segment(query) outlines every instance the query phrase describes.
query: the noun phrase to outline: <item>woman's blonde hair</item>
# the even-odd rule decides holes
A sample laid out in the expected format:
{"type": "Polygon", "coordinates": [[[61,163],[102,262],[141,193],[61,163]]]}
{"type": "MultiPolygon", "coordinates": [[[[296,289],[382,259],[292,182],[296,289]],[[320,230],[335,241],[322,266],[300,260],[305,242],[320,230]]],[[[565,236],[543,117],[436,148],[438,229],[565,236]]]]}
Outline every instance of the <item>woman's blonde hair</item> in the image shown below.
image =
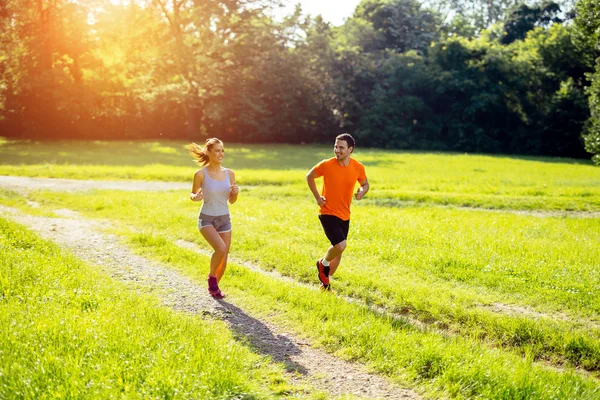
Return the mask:
{"type": "Polygon", "coordinates": [[[203,166],[209,163],[208,151],[210,151],[214,145],[219,144],[223,145],[223,143],[220,139],[216,138],[210,138],[206,140],[204,147],[192,142],[187,146],[189,153],[193,156],[195,160],[199,165],[203,166]]]}

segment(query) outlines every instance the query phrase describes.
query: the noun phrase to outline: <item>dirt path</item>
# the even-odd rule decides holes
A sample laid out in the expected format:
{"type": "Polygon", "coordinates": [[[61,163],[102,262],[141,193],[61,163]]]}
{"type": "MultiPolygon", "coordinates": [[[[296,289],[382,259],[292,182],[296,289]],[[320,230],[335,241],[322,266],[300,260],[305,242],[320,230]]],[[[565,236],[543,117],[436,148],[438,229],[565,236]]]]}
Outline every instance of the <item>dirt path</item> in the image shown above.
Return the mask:
{"type": "Polygon", "coordinates": [[[332,397],[353,396],[365,399],[398,399],[417,400],[421,397],[413,391],[396,386],[380,376],[368,373],[362,365],[347,362],[311,347],[310,343],[299,339],[271,324],[253,317],[230,297],[217,302],[206,293],[206,289],[192,282],[182,275],[155,262],[134,254],[120,243],[116,236],[102,232],[107,223],[84,219],[72,210],[58,210],[58,218],[30,216],[8,207],[0,206],[0,214],[21,224],[74,253],[78,257],[94,265],[100,265],[115,278],[133,285],[152,290],[162,298],[164,304],[179,310],[201,315],[207,315],[225,320],[236,334],[249,341],[256,350],[285,365],[292,382],[307,383],[326,392],[332,397]]]}
{"type": "Polygon", "coordinates": [[[106,181],[80,180],[45,178],[20,177],[16,176],[4,176],[0,175],[0,187],[22,193],[26,193],[32,190],[40,190],[65,191],[67,192],[98,189],[111,190],[126,190],[133,191],[138,190],[143,191],[150,190],[155,191],[191,189],[191,183],[175,182],[135,181],[106,181]]]}

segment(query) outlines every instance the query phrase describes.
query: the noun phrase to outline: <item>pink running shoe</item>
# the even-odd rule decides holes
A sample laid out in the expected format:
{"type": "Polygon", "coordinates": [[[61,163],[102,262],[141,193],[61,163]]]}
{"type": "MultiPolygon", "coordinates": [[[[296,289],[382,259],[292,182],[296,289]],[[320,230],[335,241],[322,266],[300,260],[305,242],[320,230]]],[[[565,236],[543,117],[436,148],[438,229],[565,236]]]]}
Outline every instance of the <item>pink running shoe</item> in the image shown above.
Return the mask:
{"type": "Polygon", "coordinates": [[[217,278],[212,276],[208,276],[208,291],[209,293],[213,298],[220,299],[224,298],[225,296],[218,287],[217,278]]]}

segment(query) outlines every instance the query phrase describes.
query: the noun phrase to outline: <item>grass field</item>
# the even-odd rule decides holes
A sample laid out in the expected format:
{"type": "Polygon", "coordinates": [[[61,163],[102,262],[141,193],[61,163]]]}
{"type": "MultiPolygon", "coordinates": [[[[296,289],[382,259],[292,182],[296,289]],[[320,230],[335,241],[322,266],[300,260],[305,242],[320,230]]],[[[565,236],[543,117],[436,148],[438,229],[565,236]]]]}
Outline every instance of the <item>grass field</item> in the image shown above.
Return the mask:
{"type": "MultiPolygon", "coordinates": [[[[370,181],[375,189],[364,203],[396,207],[408,204],[436,204],[488,208],[492,209],[600,211],[600,188],[598,184],[598,169],[589,162],[566,159],[545,159],[457,154],[440,154],[380,151],[358,149],[356,155],[367,167],[370,181]]],[[[30,142],[0,141],[0,175],[86,179],[131,179],[177,181],[189,181],[194,165],[181,142],[30,142]]],[[[308,168],[322,159],[332,157],[332,146],[227,145],[226,165],[235,170],[241,185],[256,187],[266,185],[271,189],[264,196],[306,196],[304,177],[308,168]]]]}
{"type": "Polygon", "coordinates": [[[155,298],[130,291],[51,244],[40,240],[17,225],[0,218],[0,271],[0,383],[0,399],[130,398],[274,398],[288,392],[282,377],[282,370],[270,365],[234,340],[224,323],[210,322],[176,313],[161,306],[155,298]]]}
{"type": "MultiPolygon", "coordinates": [[[[458,154],[409,153],[358,149],[355,155],[366,167],[372,189],[364,201],[354,203],[349,246],[334,282],[337,296],[317,295],[304,286],[283,282],[240,266],[247,261],[266,271],[276,271],[299,283],[316,284],[314,261],[328,246],[316,217],[317,209],[303,178],[310,167],[333,152],[328,146],[227,145],[225,165],[234,168],[242,189],[239,200],[231,209],[234,224],[233,261],[222,288],[264,318],[290,328],[340,357],[363,362],[379,372],[437,398],[570,399],[600,399],[600,169],[587,163],[564,159],[516,158],[458,154]]],[[[85,193],[32,192],[26,196],[7,191],[0,193],[0,203],[18,207],[28,213],[48,213],[61,207],[75,210],[90,218],[111,221],[123,241],[146,257],[158,259],[203,285],[207,271],[197,266],[208,259],[175,244],[182,239],[207,249],[194,224],[199,206],[189,201],[186,192],[124,192],[99,190],[85,193]],[[31,208],[27,200],[41,204],[41,208],[31,208]]],[[[88,179],[125,179],[189,181],[196,168],[180,142],[132,143],[28,143],[5,141],[0,146],[0,175],[10,175],[88,179]]],[[[237,368],[240,392],[258,390],[243,358],[237,368]]],[[[0,314],[9,320],[16,307],[5,290],[8,280],[4,278],[0,314]]],[[[11,266],[21,249],[4,245],[2,270],[11,266]]],[[[17,231],[31,242],[37,240],[8,223],[2,227],[5,242],[17,231]]],[[[277,386],[269,385],[253,396],[285,396],[277,386]]],[[[13,354],[11,341],[6,336],[0,343],[0,354],[13,354]]],[[[265,365],[256,373],[266,381],[278,372],[265,365]]],[[[1,373],[0,386],[13,380],[16,369],[1,373]]],[[[26,349],[12,362],[32,363],[26,349]]],[[[35,247],[54,252],[52,245],[35,242],[35,247]]],[[[23,336],[31,330],[26,324],[16,328],[23,336]]],[[[172,321],[176,325],[199,321],[172,321]]],[[[101,294],[110,303],[113,297],[101,294]]]]}

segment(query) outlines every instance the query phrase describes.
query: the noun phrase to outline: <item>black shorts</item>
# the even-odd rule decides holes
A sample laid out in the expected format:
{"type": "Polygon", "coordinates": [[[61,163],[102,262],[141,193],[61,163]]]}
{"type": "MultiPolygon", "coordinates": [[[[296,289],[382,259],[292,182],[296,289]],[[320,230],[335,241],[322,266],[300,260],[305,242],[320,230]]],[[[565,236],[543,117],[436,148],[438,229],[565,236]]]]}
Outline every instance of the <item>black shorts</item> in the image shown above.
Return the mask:
{"type": "Polygon", "coordinates": [[[323,227],[324,232],[332,245],[334,246],[347,239],[348,236],[350,220],[343,220],[338,217],[331,215],[324,215],[319,215],[319,219],[323,227]]]}

